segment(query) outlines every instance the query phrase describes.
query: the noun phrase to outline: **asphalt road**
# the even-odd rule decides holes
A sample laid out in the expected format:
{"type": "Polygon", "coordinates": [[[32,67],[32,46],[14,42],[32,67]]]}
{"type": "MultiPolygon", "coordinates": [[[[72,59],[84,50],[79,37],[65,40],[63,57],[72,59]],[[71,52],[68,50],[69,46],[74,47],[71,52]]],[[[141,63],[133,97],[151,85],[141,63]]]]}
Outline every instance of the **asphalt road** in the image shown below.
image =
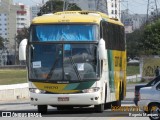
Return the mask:
{"type": "MultiPolygon", "coordinates": [[[[49,107],[48,109],[48,113],[44,115],[37,113],[37,107],[35,106],[31,106],[28,100],[20,100],[16,101],[12,101],[4,102],[0,102],[0,115],[3,116],[1,119],[6,117],[10,115],[13,117],[15,117],[11,119],[17,118],[18,115],[18,118],[24,117],[24,115],[30,116],[32,112],[35,115],[37,115],[38,119],[39,120],[43,118],[47,119],[50,119],[54,117],[54,120],[62,120],[60,119],[67,120],[91,120],[89,119],[95,120],[93,119],[97,120],[97,118],[101,120],[141,120],[149,120],[149,118],[147,117],[142,116],[140,117],[134,117],[137,116],[143,115],[143,113],[142,111],[136,112],[131,112],[133,111],[127,112],[114,112],[110,109],[106,109],[103,113],[95,113],[93,108],[92,107],[88,108],[77,108],[72,110],[66,111],[57,111],[57,109],[52,107],[49,107]],[[40,118],[41,116],[42,118],[40,118]]],[[[127,98],[123,101],[122,102],[122,106],[135,106],[133,102],[134,88],[135,85],[133,84],[127,86],[127,98]]],[[[25,119],[27,119],[26,117],[25,119]]]]}

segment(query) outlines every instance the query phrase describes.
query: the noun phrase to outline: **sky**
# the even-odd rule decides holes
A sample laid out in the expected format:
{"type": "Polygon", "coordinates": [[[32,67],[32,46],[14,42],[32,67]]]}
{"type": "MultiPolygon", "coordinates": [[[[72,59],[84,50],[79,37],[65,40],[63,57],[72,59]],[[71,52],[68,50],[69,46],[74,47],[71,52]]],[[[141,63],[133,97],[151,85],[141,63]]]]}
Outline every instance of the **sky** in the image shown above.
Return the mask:
{"type": "MultiPolygon", "coordinates": [[[[134,14],[147,14],[147,4],[148,0],[120,0],[121,2],[121,6],[122,10],[129,8],[127,9],[129,9],[129,13],[134,14]]],[[[18,2],[23,3],[30,6],[35,5],[43,2],[42,1],[42,0],[13,0],[13,2],[18,2]]],[[[154,1],[156,0],[150,0],[150,4],[149,11],[153,11],[151,10],[156,9],[154,1]]],[[[159,9],[160,7],[160,0],[157,0],[157,5],[159,9]]],[[[48,0],[43,0],[45,1],[46,1],[48,0]]],[[[82,0],[84,1],[86,0],[82,0]]]]}

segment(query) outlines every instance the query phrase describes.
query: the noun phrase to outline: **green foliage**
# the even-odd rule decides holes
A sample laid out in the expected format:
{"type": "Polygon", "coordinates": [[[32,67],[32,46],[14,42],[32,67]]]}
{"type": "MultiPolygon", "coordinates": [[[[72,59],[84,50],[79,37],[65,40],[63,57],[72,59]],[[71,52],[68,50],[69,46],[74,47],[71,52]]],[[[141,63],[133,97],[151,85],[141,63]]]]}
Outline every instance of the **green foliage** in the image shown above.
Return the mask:
{"type": "MultiPolygon", "coordinates": [[[[41,8],[39,13],[37,14],[38,16],[49,13],[53,13],[61,11],[63,11],[64,7],[64,2],[60,0],[50,0],[45,3],[47,4],[44,4],[41,8]]],[[[74,3],[67,3],[66,2],[65,7],[67,6],[67,9],[64,10],[81,10],[81,8],[80,8],[74,3]]]]}
{"type": "Polygon", "coordinates": [[[151,54],[156,55],[160,53],[160,19],[156,21],[151,23],[146,26],[145,25],[143,36],[143,41],[140,41],[143,43],[142,46],[146,53],[147,54],[151,54]]]}
{"type": "Polygon", "coordinates": [[[0,36],[0,48],[1,48],[5,45],[3,44],[4,38],[0,36]]]}
{"type": "Polygon", "coordinates": [[[29,28],[23,28],[16,33],[18,33],[16,37],[18,45],[19,45],[19,44],[22,40],[26,38],[27,40],[29,37],[29,28]]]}
{"type": "Polygon", "coordinates": [[[134,31],[135,32],[126,35],[127,51],[127,53],[128,57],[133,58],[136,56],[143,55],[156,55],[160,54],[160,18],[159,20],[151,22],[139,29],[134,31]]]}
{"type": "Polygon", "coordinates": [[[142,37],[142,29],[138,29],[140,30],[136,30],[132,33],[126,34],[126,38],[127,48],[127,56],[133,59],[135,57],[140,55],[140,51],[141,47],[140,46],[140,42],[138,41],[141,41],[142,37]]]}

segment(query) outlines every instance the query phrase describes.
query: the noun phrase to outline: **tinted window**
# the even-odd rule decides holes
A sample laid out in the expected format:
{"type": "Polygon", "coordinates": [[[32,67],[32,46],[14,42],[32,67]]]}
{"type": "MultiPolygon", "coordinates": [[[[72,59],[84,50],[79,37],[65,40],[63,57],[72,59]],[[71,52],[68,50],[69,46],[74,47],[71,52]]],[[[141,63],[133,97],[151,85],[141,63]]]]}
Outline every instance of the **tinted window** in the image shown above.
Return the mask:
{"type": "Polygon", "coordinates": [[[125,46],[124,31],[124,27],[119,25],[114,24],[106,22],[107,21],[102,21],[101,25],[101,29],[102,33],[101,34],[101,39],[102,37],[105,41],[106,43],[106,49],[117,50],[125,50],[125,46]]]}

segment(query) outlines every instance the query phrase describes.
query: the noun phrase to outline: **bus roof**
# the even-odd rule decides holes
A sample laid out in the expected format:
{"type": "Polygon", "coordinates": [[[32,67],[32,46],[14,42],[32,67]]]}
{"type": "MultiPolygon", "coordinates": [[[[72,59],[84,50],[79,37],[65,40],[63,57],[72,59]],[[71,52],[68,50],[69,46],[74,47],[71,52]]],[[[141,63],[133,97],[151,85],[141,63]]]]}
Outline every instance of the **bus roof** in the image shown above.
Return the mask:
{"type": "Polygon", "coordinates": [[[41,16],[37,17],[32,20],[32,24],[41,24],[58,23],[93,23],[100,24],[100,21],[103,19],[107,21],[108,22],[120,25],[124,25],[121,22],[115,19],[110,18],[105,14],[100,12],[92,11],[65,11],[61,12],[57,12],[53,14],[54,13],[49,14],[45,14],[41,16]]]}

